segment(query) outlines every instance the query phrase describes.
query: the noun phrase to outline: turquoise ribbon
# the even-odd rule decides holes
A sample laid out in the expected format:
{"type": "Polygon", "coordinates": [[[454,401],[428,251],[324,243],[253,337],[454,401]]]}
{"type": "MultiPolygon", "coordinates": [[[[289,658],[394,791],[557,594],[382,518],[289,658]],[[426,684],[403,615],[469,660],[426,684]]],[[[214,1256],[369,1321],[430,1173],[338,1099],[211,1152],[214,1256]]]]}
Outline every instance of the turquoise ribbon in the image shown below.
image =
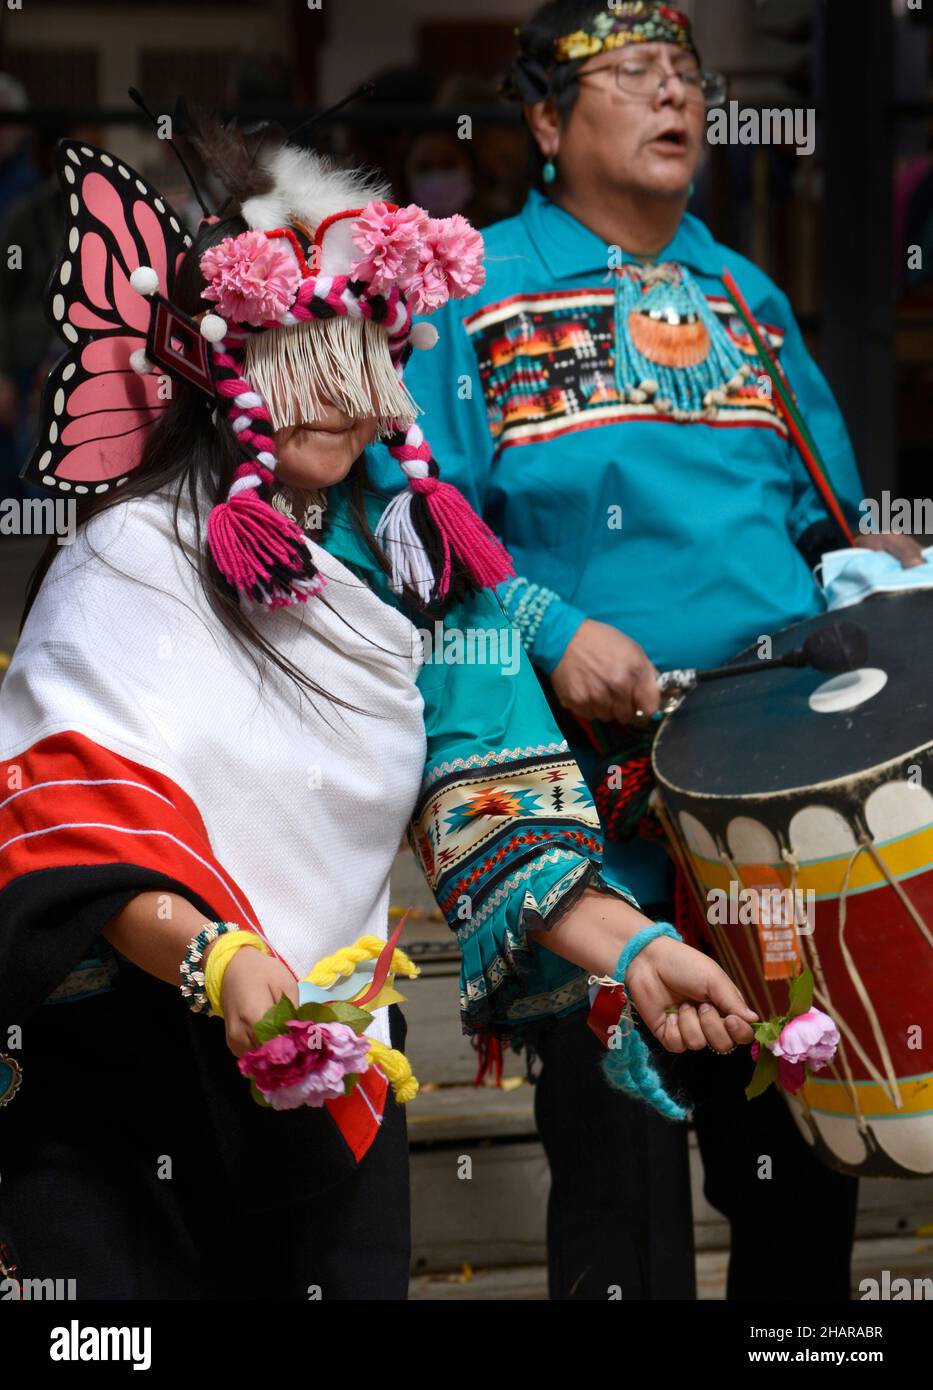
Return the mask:
{"type": "MultiPolygon", "coordinates": [[[[628,1033],[616,1032],[602,1065],[605,1077],[611,1086],[636,1099],[644,1100],[666,1118],[674,1120],[686,1120],[690,1112],[675,1101],[666,1091],[652,1059],[648,1045],[633,1025],[628,1033]]],[[[613,978],[624,986],[628,970],[635,957],[651,942],[664,935],[680,942],[682,938],[671,924],[658,922],[641,930],[623,948],[616,965],[613,978]]]]}

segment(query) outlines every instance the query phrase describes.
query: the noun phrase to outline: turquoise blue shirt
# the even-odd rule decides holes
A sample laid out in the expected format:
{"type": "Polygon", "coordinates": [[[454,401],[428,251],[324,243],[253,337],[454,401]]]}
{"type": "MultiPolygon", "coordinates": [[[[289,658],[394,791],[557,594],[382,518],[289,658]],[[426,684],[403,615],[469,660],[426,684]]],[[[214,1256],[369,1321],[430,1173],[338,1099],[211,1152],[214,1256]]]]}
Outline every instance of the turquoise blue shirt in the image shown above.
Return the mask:
{"type": "MultiPolygon", "coordinates": [[[[555,723],[523,647],[495,592],[484,590],[452,606],[443,622],[432,623],[410,614],[421,634],[426,656],[417,681],[424,703],[426,754],[423,783],[409,828],[412,847],[461,952],[461,1015],[465,1031],[519,1032],[524,1026],[587,1004],[587,973],[535,941],[530,932],[551,925],[586,888],[598,888],[634,905],[634,899],[618,879],[601,872],[602,836],[592,795],[555,723]]],[[[324,546],[363,579],[383,601],[405,611],[350,518],[345,488],[330,488],[324,546]]],[[[371,526],[375,526],[381,507],[371,494],[365,501],[371,526]]]]}
{"type": "MultiPolygon", "coordinates": [[[[597,235],[536,191],[518,215],[485,230],[487,281],[477,297],[450,303],[431,318],[441,337],[434,350],[414,352],[405,379],[425,414],[422,424],[444,477],[460,486],[508,546],[518,575],[549,594],[514,583],[500,592],[515,621],[526,619],[531,595],[533,620],[523,622],[534,664],[552,672],[585,617],[610,623],[640,642],[658,669],[715,665],[755,639],[821,610],[821,593],[795,542],[827,514],[765,388],[758,387],[713,421],[678,421],[661,417],[650,405],[626,405],[614,388],[616,275],[610,272],[610,249],[597,235]]],[[[716,242],[704,224],[688,213],[657,260],[687,267],[732,343],[742,347],[744,335],[719,278],[729,268],[784,368],[842,503],[856,515],[862,488],[847,431],[830,389],[807,350],[786,296],[751,262],[716,242]]],[[[612,846],[612,860],[642,902],[665,895],[662,851],[637,842],[631,847],[612,846]]],[[[399,469],[383,450],[374,454],[373,478],[380,487],[399,487],[399,469]]],[[[634,259],[617,251],[616,263],[634,259]]]]}

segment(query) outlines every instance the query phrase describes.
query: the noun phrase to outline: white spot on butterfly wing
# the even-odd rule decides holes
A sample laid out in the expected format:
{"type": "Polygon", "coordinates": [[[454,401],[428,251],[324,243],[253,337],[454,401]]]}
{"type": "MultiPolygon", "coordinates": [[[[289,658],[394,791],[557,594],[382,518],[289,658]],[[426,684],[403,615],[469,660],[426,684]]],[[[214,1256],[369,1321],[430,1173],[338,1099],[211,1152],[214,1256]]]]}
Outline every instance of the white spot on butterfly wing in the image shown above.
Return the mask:
{"type": "Polygon", "coordinates": [[[47,485],[52,487],[56,486],[56,480],[53,476],[49,476],[47,475],[42,478],[43,483],[47,485]]]}
{"type": "MultiPolygon", "coordinates": [[[[66,152],[67,157],[74,163],[80,165],[80,160],[77,154],[74,150],[69,148],[66,152]]],[[[82,150],[86,153],[90,153],[90,150],[82,150]]]]}
{"type": "Polygon", "coordinates": [[[130,173],[126,167],[122,165],[117,165],[117,168],[120,175],[126,179],[129,180],[131,176],[130,173]]]}
{"type": "Polygon", "coordinates": [[[109,484],[105,483],[99,485],[95,487],[94,491],[98,494],[103,493],[109,490],[109,484]]]}
{"type": "Polygon", "coordinates": [[[64,296],[60,294],[56,294],[53,298],[52,303],[52,313],[54,318],[59,321],[64,318],[65,310],[65,303],[64,296]]]}
{"type": "Polygon", "coordinates": [[[74,344],[78,343],[78,333],[72,325],[64,323],[61,326],[61,331],[66,340],[74,344]]]}
{"type": "Polygon", "coordinates": [[[80,234],[77,227],[73,227],[69,233],[68,244],[68,250],[73,254],[78,250],[80,239],[80,234]]]}
{"type": "Polygon", "coordinates": [[[148,192],[145,184],[139,179],[135,180],[135,185],[139,192],[144,195],[148,192]]]}
{"type": "Polygon", "coordinates": [[[71,262],[65,261],[62,265],[60,271],[60,281],[62,285],[66,285],[70,282],[72,267],[71,262]]]}
{"type": "Polygon", "coordinates": [[[58,436],[58,424],[54,420],[49,427],[48,436],[51,443],[57,442],[58,436]]]}
{"type": "Polygon", "coordinates": [[[109,167],[113,167],[115,161],[109,155],[105,154],[100,154],[101,161],[105,166],[109,167]]]}
{"type": "Polygon", "coordinates": [[[169,220],[171,226],[174,231],[179,232],[180,230],[180,225],[174,217],[170,217],[169,220]]]}
{"type": "MultiPolygon", "coordinates": [[[[38,464],[39,471],[42,472],[48,467],[52,457],[51,451],[46,450],[40,457],[38,464]]],[[[54,480],[48,479],[44,479],[43,481],[49,482],[54,480]]]]}
{"type": "Polygon", "coordinates": [[[86,146],[81,146],[81,152],[85,155],[89,157],[93,157],[94,152],[91,148],[86,146]]]}
{"type": "Polygon", "coordinates": [[[85,485],[78,484],[75,488],[75,491],[80,494],[86,494],[90,489],[85,485]]]}
{"type": "Polygon", "coordinates": [[[73,169],[66,165],[63,169],[63,173],[65,178],[70,184],[74,184],[76,176],[73,169]]]}
{"type": "Polygon", "coordinates": [[[154,202],[155,207],[159,213],[165,213],[165,205],[161,199],[157,198],[154,202]]]}
{"type": "Polygon", "coordinates": [[[76,363],[69,363],[63,370],[61,376],[62,381],[67,381],[74,375],[76,368],[76,363]]]}
{"type": "Polygon", "coordinates": [[[79,201],[76,195],[72,194],[69,200],[69,205],[72,215],[76,216],[79,209],[79,201]]]}
{"type": "Polygon", "coordinates": [[[56,415],[60,415],[64,408],[65,398],[65,394],[62,388],[56,390],[53,400],[53,410],[56,415]]]}

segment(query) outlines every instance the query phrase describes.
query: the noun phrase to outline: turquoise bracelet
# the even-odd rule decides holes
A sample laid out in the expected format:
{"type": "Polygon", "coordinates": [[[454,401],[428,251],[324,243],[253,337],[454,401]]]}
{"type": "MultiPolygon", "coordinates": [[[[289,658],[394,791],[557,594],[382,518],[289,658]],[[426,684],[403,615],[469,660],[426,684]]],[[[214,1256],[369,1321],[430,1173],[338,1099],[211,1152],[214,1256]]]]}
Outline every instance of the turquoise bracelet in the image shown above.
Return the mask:
{"type": "MultiPolygon", "coordinates": [[[[666,1118],[674,1120],[685,1120],[690,1113],[667,1093],[655,1066],[648,1045],[635,1028],[631,1027],[626,1031],[618,1028],[610,1043],[608,1053],[603,1062],[604,1075],[611,1086],[636,1099],[644,1100],[666,1118]]],[[[614,973],[614,979],[625,987],[625,978],[631,964],[640,951],[663,935],[682,942],[682,937],[671,924],[658,922],[641,930],[626,944],[619,956],[614,973]]]]}

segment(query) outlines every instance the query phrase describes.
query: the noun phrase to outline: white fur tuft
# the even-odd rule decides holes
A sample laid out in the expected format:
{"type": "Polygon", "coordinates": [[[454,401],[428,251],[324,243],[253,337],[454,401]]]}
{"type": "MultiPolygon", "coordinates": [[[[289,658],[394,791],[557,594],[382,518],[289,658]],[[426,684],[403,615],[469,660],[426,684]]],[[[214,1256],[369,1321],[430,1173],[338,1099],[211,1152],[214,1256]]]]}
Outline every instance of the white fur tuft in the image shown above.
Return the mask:
{"type": "Polygon", "coordinates": [[[313,229],[325,218],[345,210],[363,206],[371,200],[388,200],[391,196],[391,187],[377,175],[358,170],[339,169],[327,158],[314,152],[283,144],[266,164],[275,181],[275,187],[268,193],[250,198],[242,205],[241,214],[251,228],[267,231],[286,225],[290,218],[298,218],[313,229]]]}

